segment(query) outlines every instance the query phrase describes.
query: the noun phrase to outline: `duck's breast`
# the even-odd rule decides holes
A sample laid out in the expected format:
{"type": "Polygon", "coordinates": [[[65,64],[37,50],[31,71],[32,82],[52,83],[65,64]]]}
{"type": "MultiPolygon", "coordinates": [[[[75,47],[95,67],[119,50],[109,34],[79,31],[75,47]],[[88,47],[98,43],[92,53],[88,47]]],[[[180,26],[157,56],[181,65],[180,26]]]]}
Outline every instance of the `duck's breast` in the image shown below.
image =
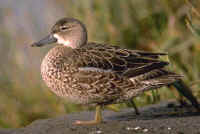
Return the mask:
{"type": "Polygon", "coordinates": [[[60,96],[64,97],[71,100],[72,101],[76,101],[71,99],[75,99],[76,98],[71,96],[73,96],[72,87],[70,84],[73,80],[72,75],[76,70],[72,63],[73,62],[72,58],[73,54],[73,50],[71,48],[67,48],[62,46],[58,46],[50,50],[43,60],[41,66],[41,73],[42,77],[46,84],[50,89],[52,91],[57,95],[60,96]]]}

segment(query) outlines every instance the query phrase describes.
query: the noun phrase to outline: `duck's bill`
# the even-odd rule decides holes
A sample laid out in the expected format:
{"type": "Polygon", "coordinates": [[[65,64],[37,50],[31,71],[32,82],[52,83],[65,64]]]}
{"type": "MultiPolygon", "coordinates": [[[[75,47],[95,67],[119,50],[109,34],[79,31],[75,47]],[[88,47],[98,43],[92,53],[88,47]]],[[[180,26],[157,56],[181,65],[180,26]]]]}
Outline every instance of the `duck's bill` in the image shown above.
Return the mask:
{"type": "Polygon", "coordinates": [[[41,40],[30,45],[33,47],[40,47],[45,45],[48,44],[56,43],[57,41],[57,39],[51,34],[41,40]]]}

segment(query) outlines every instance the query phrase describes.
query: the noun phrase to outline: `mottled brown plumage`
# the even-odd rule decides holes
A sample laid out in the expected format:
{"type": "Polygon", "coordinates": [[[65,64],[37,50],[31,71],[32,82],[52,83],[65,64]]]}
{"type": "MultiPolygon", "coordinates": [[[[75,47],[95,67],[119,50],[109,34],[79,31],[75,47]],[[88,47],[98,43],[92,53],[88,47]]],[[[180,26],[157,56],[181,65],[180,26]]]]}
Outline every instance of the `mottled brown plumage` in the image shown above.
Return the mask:
{"type": "MultiPolygon", "coordinates": [[[[58,45],[49,51],[42,62],[41,69],[41,73],[44,80],[47,85],[55,94],[78,104],[91,104],[99,106],[116,103],[119,103],[127,101],[147,90],[159,88],[180,79],[180,76],[163,68],[169,63],[164,61],[159,60],[159,56],[167,55],[164,53],[155,53],[132,50],[124,49],[114,46],[95,43],[91,42],[87,43],[87,34],[86,29],[80,21],[70,18],[65,18],[58,21],[53,27],[50,35],[46,38],[38,42],[33,44],[33,46],[41,46],[49,43],[56,42],[64,45],[58,45]]],[[[98,114],[94,123],[100,122],[101,120],[98,114]]],[[[76,122],[79,124],[86,123],[84,122],[76,122]]]]}

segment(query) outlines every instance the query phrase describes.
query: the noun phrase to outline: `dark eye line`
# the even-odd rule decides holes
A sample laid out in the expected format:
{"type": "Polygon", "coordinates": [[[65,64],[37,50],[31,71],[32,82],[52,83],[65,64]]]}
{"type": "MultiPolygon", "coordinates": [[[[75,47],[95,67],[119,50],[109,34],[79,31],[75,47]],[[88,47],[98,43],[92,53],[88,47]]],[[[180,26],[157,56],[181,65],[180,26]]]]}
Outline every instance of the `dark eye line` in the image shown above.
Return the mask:
{"type": "Polygon", "coordinates": [[[61,26],[61,29],[64,30],[71,28],[68,26],[61,26]]]}

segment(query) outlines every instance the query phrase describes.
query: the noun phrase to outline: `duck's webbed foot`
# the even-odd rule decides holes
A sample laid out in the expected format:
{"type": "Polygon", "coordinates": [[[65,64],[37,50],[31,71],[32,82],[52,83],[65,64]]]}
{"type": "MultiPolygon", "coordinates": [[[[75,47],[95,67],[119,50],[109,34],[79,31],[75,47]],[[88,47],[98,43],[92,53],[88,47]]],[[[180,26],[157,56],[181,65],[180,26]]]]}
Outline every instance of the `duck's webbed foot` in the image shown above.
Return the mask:
{"type": "Polygon", "coordinates": [[[102,115],[101,110],[101,106],[97,105],[99,106],[96,106],[96,110],[95,119],[90,121],[79,121],[79,120],[74,122],[75,125],[94,125],[98,124],[102,122],[102,115]]]}

